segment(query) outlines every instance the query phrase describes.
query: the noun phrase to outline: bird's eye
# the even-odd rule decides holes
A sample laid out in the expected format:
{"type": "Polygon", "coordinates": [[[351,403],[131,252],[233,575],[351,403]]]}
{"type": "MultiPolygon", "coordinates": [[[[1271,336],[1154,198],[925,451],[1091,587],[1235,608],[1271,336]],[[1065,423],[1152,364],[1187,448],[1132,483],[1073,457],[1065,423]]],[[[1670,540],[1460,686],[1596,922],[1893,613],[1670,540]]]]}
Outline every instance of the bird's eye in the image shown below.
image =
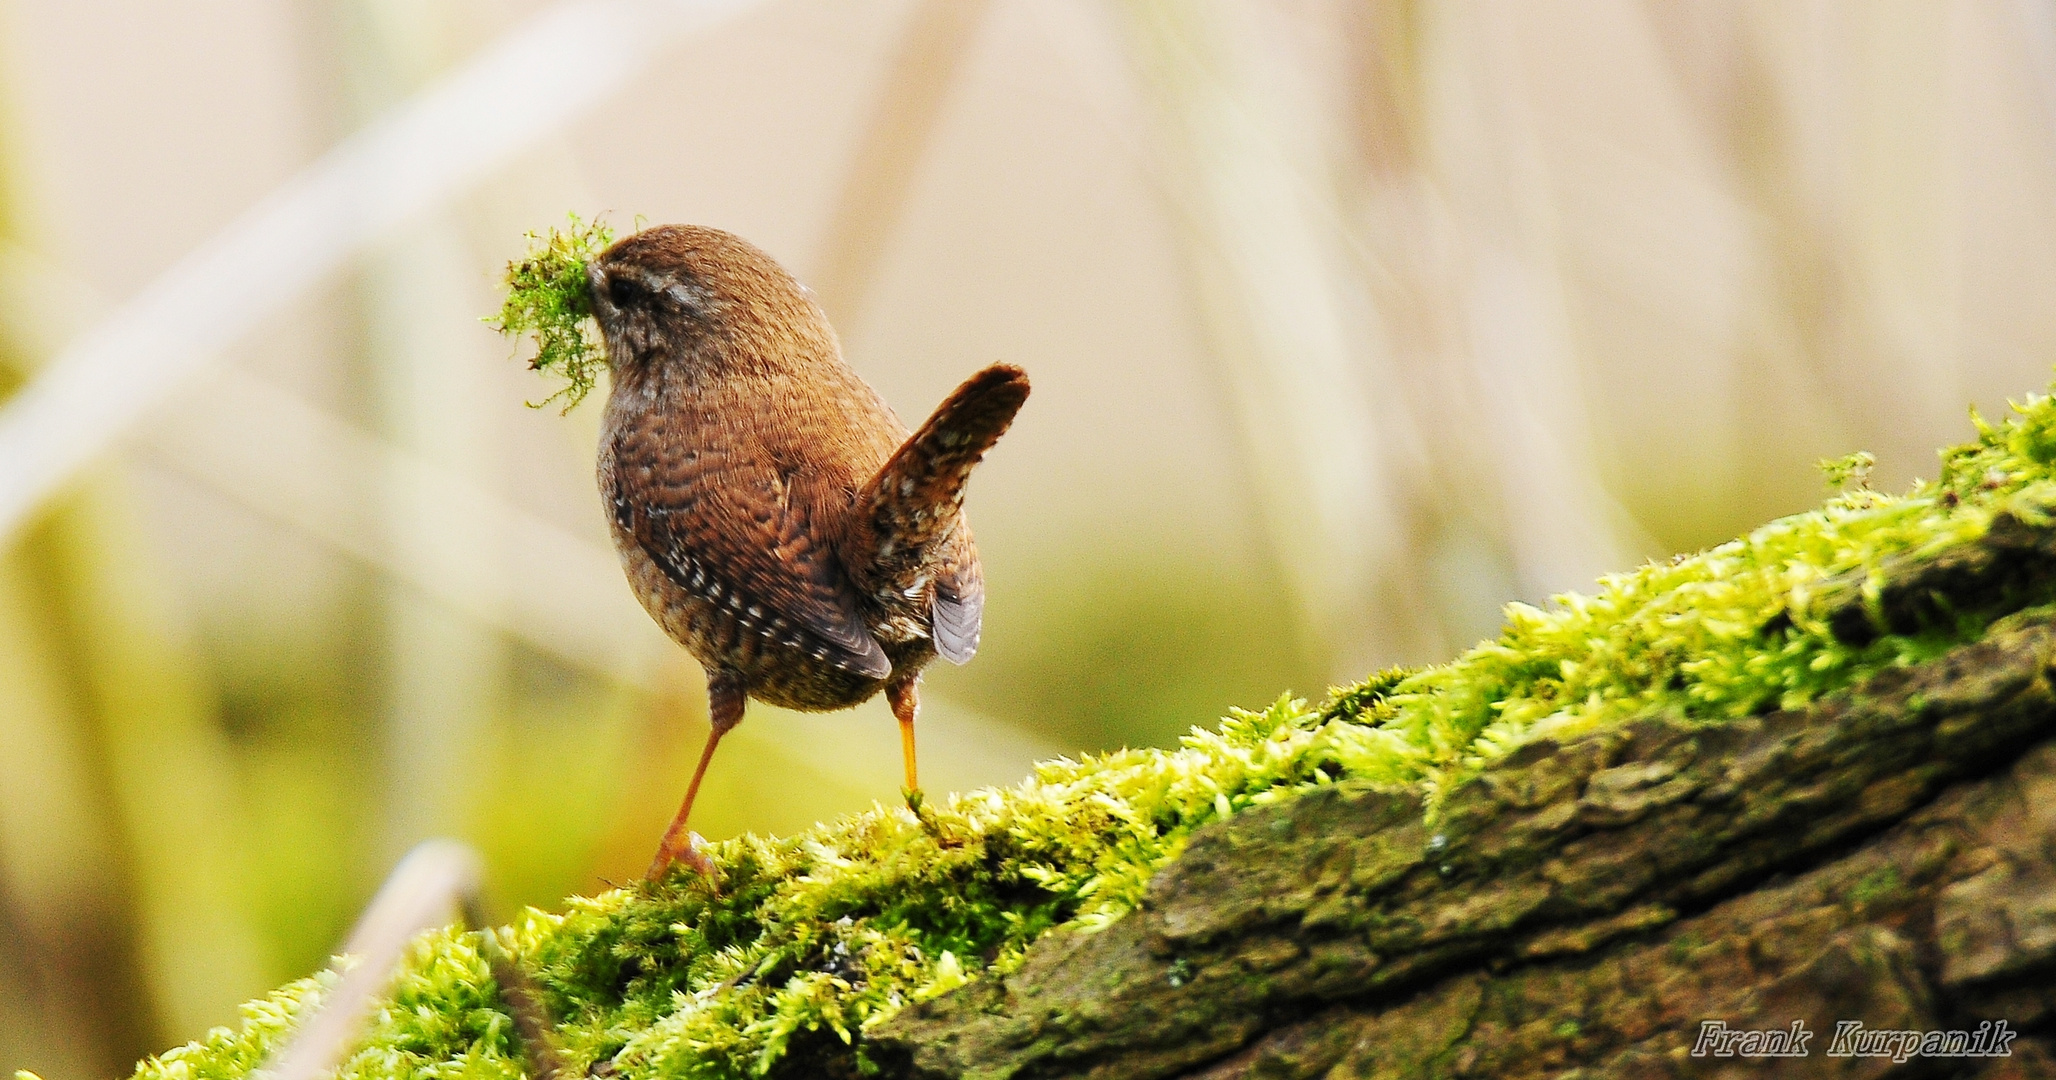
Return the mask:
{"type": "Polygon", "coordinates": [[[609,297],[615,307],[625,307],[641,301],[649,294],[640,282],[622,277],[615,277],[609,279],[608,286],[609,297]]]}

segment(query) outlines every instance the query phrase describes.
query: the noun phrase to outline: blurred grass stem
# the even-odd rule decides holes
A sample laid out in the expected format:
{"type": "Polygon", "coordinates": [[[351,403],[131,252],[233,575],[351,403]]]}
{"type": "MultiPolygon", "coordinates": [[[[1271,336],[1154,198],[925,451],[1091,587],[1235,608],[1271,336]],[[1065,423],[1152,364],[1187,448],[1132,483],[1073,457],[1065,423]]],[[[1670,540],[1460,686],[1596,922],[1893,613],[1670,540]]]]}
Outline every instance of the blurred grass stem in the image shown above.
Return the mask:
{"type": "Polygon", "coordinates": [[[83,335],[0,408],[0,489],[0,537],[13,533],[32,509],[162,397],[246,331],[392,229],[481,180],[508,158],[601,102],[658,59],[672,40],[750,6],[751,0],[569,0],[531,19],[461,67],[330,151],[172,266],[104,322],[83,335]]]}

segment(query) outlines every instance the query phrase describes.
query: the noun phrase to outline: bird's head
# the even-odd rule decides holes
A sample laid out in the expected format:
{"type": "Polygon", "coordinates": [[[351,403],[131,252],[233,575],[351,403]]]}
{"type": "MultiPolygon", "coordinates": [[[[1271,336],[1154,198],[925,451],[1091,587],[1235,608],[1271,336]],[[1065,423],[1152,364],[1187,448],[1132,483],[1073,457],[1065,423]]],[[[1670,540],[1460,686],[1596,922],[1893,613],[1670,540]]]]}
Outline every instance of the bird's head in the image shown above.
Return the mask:
{"type": "Polygon", "coordinates": [[[760,371],[838,354],[833,334],[809,293],[765,252],[733,234],[702,226],[668,225],[646,229],[617,242],[586,265],[592,308],[604,336],[608,360],[618,380],[643,371],[683,370],[693,374],[714,370],[760,371]]]}

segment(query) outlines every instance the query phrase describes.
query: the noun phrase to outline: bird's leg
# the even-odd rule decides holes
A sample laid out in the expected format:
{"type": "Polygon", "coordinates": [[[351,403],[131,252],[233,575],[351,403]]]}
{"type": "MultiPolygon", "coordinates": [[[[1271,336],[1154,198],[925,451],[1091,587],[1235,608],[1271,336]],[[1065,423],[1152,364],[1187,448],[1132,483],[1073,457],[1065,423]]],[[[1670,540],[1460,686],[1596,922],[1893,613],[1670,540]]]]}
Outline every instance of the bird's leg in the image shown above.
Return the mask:
{"type": "Polygon", "coordinates": [[[682,859],[690,863],[705,876],[712,877],[714,870],[712,862],[697,848],[699,838],[687,829],[688,819],[705,773],[720,739],[742,720],[746,701],[746,686],[741,677],[732,673],[721,672],[710,675],[708,689],[711,730],[680,809],[667,830],[645,876],[650,881],[657,881],[673,862],[682,859]]]}
{"type": "Polygon", "coordinates": [[[912,676],[886,686],[888,699],[900,726],[906,783],[903,793],[907,805],[923,828],[945,849],[961,846],[962,841],[946,834],[934,810],[925,806],[923,795],[918,785],[914,732],[914,724],[918,711],[918,676],[912,676]]]}
{"type": "Polygon", "coordinates": [[[918,676],[911,676],[889,684],[886,688],[887,697],[900,728],[906,784],[904,793],[910,805],[918,805],[920,793],[917,770],[914,725],[918,710],[918,676]]]}

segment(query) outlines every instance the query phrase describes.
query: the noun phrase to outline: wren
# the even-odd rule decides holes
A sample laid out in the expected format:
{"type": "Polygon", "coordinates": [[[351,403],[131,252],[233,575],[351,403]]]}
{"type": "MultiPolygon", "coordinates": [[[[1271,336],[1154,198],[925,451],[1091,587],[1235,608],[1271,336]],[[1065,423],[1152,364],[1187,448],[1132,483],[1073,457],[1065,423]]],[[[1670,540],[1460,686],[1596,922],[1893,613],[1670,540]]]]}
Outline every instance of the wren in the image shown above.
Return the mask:
{"type": "Polygon", "coordinates": [[[686,823],[718,741],[742,719],[747,698],[799,710],[826,711],[854,706],[884,690],[900,726],[907,792],[918,792],[914,739],[920,672],[936,655],[964,664],[978,648],[984,593],[978,554],[961,506],[968,474],[1008,427],[1030,391],[1022,369],[997,363],[967,379],[913,434],[843,359],[837,338],[813,296],[767,254],[733,234],[706,227],[670,225],[647,229],[617,242],[588,264],[586,277],[612,377],[598,453],[598,484],[629,583],[645,608],[707,671],[711,729],[688,790],[645,876],[657,880],[679,858],[707,868],[686,823]]]}

